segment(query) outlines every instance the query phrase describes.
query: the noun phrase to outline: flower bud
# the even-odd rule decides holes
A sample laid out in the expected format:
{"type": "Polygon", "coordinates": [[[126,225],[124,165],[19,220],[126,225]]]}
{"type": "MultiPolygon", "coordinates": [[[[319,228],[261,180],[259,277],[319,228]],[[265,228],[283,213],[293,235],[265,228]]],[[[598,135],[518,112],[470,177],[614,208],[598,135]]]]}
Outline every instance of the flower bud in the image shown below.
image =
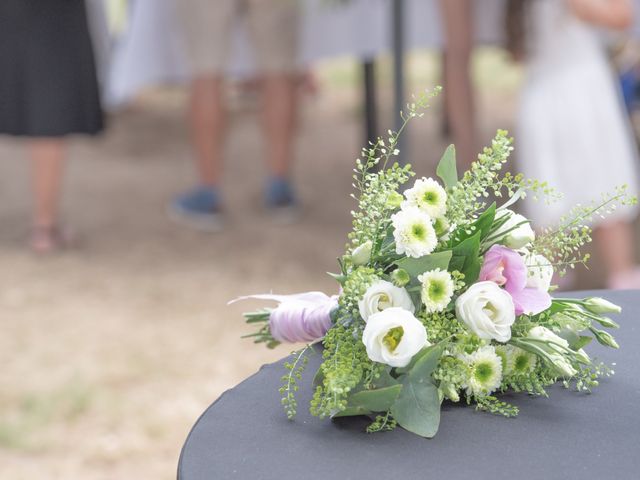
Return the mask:
{"type": "Polygon", "coordinates": [[[576,358],[581,364],[588,365],[591,363],[591,359],[583,349],[581,349],[574,353],[576,358]]]}
{"type": "Polygon", "coordinates": [[[590,330],[593,334],[598,342],[603,345],[613,348],[618,349],[619,346],[612,335],[605,331],[596,329],[591,327],[590,330]]]}
{"type": "Polygon", "coordinates": [[[445,397],[454,402],[458,402],[460,400],[459,395],[457,391],[453,386],[452,384],[448,383],[442,383],[440,386],[440,390],[444,396],[445,397]]]}
{"type": "Polygon", "coordinates": [[[410,277],[408,273],[403,269],[399,268],[391,273],[391,279],[394,285],[399,287],[403,287],[410,282],[410,277]]]}
{"type": "Polygon", "coordinates": [[[611,319],[607,317],[600,317],[596,320],[601,325],[606,328],[619,328],[619,325],[611,319]]]}
{"type": "Polygon", "coordinates": [[[596,314],[609,313],[621,313],[621,307],[607,300],[600,297],[592,297],[585,299],[583,304],[586,309],[591,312],[596,314]]]}
{"type": "Polygon", "coordinates": [[[372,247],[373,245],[371,240],[367,240],[366,242],[360,245],[354,249],[351,255],[351,259],[354,265],[360,266],[365,265],[370,261],[371,257],[372,247]]]}

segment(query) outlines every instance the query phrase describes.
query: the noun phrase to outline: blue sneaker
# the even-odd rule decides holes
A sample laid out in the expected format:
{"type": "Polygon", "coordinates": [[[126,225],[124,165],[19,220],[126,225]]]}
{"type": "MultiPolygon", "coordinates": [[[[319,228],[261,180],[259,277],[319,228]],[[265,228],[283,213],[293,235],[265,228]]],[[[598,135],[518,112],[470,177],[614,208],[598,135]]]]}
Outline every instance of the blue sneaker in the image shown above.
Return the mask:
{"type": "Polygon", "coordinates": [[[202,231],[215,232],[220,231],[223,226],[223,222],[220,196],[217,187],[201,186],[175,198],[173,202],[169,205],[168,214],[171,219],[177,222],[202,231]]]}
{"type": "Polygon", "coordinates": [[[280,177],[271,177],[267,184],[265,194],[265,206],[271,213],[277,223],[287,224],[292,223],[299,217],[299,206],[291,184],[286,178],[280,177]]]}

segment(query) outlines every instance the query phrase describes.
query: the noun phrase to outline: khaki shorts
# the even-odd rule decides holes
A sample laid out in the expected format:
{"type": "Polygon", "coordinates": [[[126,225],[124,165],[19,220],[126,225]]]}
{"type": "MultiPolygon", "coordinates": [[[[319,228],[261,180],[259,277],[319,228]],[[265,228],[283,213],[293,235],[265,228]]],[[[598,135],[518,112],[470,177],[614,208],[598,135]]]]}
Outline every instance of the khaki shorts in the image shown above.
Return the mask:
{"type": "Polygon", "coordinates": [[[297,59],[299,12],[299,0],[176,0],[183,26],[191,68],[194,75],[205,74],[223,74],[228,61],[236,25],[239,19],[245,20],[249,31],[255,60],[260,73],[293,73],[297,66],[297,59]]]}

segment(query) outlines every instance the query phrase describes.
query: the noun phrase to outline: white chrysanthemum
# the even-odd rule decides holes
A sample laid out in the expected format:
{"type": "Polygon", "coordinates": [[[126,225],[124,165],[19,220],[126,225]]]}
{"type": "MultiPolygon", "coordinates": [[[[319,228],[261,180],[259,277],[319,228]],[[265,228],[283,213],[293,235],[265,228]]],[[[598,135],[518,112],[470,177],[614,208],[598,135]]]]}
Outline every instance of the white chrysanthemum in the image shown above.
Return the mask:
{"type": "Polygon", "coordinates": [[[446,270],[438,269],[424,273],[418,276],[418,280],[422,283],[421,297],[427,313],[439,312],[445,309],[450,302],[454,292],[455,286],[454,282],[450,274],[446,270]]]}
{"type": "Polygon", "coordinates": [[[512,375],[526,375],[533,371],[537,362],[537,357],[530,353],[517,347],[510,345],[501,345],[495,347],[496,353],[501,357],[503,370],[503,376],[512,375]]]}
{"type": "Polygon", "coordinates": [[[482,396],[490,394],[500,386],[502,379],[502,360],[496,352],[494,346],[486,346],[480,348],[471,354],[464,355],[463,359],[467,364],[469,368],[469,376],[464,385],[468,395],[482,396]]]}
{"type": "Polygon", "coordinates": [[[443,187],[436,181],[431,178],[420,178],[415,182],[413,187],[404,192],[406,200],[405,205],[410,206],[414,206],[427,213],[430,217],[435,218],[442,216],[446,211],[447,194],[443,187]]]}
{"type": "Polygon", "coordinates": [[[396,246],[396,252],[401,255],[404,254],[409,257],[418,258],[432,253],[437,244],[437,237],[431,219],[427,214],[415,207],[403,207],[403,209],[391,217],[394,229],[394,235],[396,246]]]}

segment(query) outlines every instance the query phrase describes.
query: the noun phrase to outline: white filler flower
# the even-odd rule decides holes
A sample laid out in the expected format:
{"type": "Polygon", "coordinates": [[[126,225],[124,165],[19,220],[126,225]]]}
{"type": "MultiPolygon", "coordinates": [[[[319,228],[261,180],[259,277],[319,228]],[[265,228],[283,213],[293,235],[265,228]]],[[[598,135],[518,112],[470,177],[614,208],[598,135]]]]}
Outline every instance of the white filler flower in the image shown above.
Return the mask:
{"type": "MultiPolygon", "coordinates": [[[[563,339],[547,328],[542,326],[538,326],[533,328],[529,331],[527,336],[534,339],[541,340],[559,345],[563,349],[568,349],[569,347],[567,340],[563,339]]],[[[548,353],[549,358],[560,375],[567,377],[573,377],[577,372],[568,359],[558,351],[557,353],[548,353]]]]}
{"type": "Polygon", "coordinates": [[[504,233],[504,237],[500,238],[499,242],[510,248],[515,249],[523,248],[535,240],[535,233],[531,227],[528,219],[521,215],[516,213],[509,209],[500,209],[496,214],[496,220],[502,219],[503,217],[507,216],[506,222],[498,230],[494,236],[499,237],[504,233]]]}
{"type": "Polygon", "coordinates": [[[527,287],[547,292],[549,291],[554,271],[550,261],[542,255],[537,254],[527,253],[524,258],[525,264],[527,267],[527,287]]]}
{"type": "Polygon", "coordinates": [[[466,389],[468,395],[483,396],[488,395],[494,391],[500,386],[502,379],[502,359],[497,355],[494,346],[486,346],[480,348],[471,354],[466,354],[462,357],[469,367],[469,372],[468,377],[463,385],[466,389]]]}
{"type": "Polygon", "coordinates": [[[447,194],[443,187],[435,180],[431,178],[422,178],[416,180],[413,187],[404,192],[406,200],[405,205],[410,206],[414,206],[427,213],[430,217],[435,218],[442,216],[446,211],[447,194]]]}
{"type": "Polygon", "coordinates": [[[369,287],[362,298],[358,303],[360,314],[365,322],[373,315],[389,308],[398,307],[408,311],[413,314],[415,311],[415,307],[408,292],[403,288],[398,287],[387,281],[382,280],[378,280],[369,287]]]}
{"type": "Polygon", "coordinates": [[[405,254],[409,257],[418,258],[431,253],[435,248],[437,244],[437,237],[430,217],[425,213],[416,207],[406,207],[391,217],[394,229],[394,236],[396,244],[396,252],[401,255],[405,254]]]}
{"type": "Polygon", "coordinates": [[[421,297],[427,313],[439,312],[445,309],[448,305],[454,293],[455,285],[451,275],[446,271],[439,269],[424,273],[418,276],[418,280],[422,283],[421,297]]]}
{"type": "Polygon", "coordinates": [[[425,347],[429,345],[425,328],[421,322],[410,312],[401,308],[393,307],[370,316],[363,333],[362,340],[366,348],[368,356],[372,361],[382,363],[394,367],[403,367],[407,366],[415,354],[425,347]]]}
{"type": "Polygon", "coordinates": [[[456,300],[456,316],[465,323],[471,331],[481,338],[488,340],[493,339],[505,343],[511,338],[511,326],[515,320],[515,307],[512,299],[508,292],[499,287],[496,283],[489,281],[475,283],[456,300]]]}

